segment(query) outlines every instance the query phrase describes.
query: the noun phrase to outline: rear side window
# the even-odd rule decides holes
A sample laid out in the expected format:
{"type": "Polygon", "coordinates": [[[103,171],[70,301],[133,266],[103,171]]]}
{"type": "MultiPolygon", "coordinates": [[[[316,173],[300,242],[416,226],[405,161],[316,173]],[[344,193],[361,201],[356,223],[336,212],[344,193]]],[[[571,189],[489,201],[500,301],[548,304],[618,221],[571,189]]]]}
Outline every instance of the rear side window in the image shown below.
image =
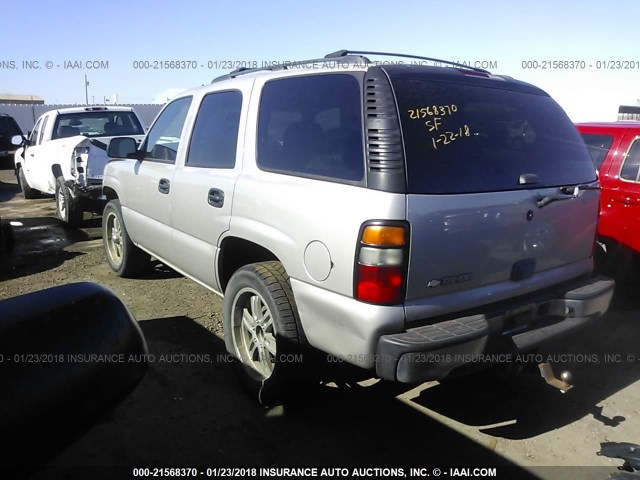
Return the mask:
{"type": "Polygon", "coordinates": [[[471,193],[569,185],[594,181],[596,174],[586,148],[575,127],[555,101],[545,95],[456,83],[445,83],[416,78],[392,78],[398,104],[406,152],[408,189],[410,193],[471,193]],[[538,183],[519,185],[519,177],[524,174],[537,175],[538,183]]]}
{"type": "Polygon", "coordinates": [[[364,175],[364,162],[361,95],[359,82],[354,76],[346,74],[328,74],[281,79],[269,82],[264,86],[260,106],[258,132],[258,164],[262,169],[303,176],[321,177],[347,181],[361,181],[364,175]]]}
{"type": "Polygon", "coordinates": [[[640,181],[639,175],[640,173],[640,140],[635,140],[630,149],[624,161],[619,177],[625,180],[637,182],[640,181]]]}
{"type": "Polygon", "coordinates": [[[600,169],[605,158],[613,142],[613,136],[609,135],[581,133],[582,137],[586,144],[590,155],[596,169],[600,169]]]}
{"type": "Polygon", "coordinates": [[[190,143],[186,164],[190,166],[216,168],[233,168],[235,165],[239,123],[242,104],[242,94],[237,91],[210,93],[203,99],[198,112],[190,143]]]}

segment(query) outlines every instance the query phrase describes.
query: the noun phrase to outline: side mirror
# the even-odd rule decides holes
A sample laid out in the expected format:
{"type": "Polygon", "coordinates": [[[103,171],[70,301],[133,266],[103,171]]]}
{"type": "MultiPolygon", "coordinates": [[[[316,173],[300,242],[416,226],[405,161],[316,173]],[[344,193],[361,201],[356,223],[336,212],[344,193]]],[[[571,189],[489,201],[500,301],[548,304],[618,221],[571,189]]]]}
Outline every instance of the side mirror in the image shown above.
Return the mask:
{"type": "Polygon", "coordinates": [[[111,140],[107,149],[107,155],[111,158],[137,158],[138,146],[135,139],[130,137],[116,137],[111,140]]]}
{"type": "Polygon", "coordinates": [[[22,146],[25,142],[26,144],[26,137],[25,137],[21,135],[14,135],[11,139],[11,144],[15,146],[22,146]]]}

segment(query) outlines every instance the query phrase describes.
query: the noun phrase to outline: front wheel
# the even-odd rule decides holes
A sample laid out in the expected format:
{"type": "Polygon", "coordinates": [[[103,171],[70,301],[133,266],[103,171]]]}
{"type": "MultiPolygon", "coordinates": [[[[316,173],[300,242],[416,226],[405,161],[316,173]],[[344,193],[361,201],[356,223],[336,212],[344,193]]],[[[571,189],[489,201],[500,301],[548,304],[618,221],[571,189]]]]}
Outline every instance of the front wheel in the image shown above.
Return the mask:
{"type": "Polygon", "coordinates": [[[134,245],[129,236],[123,221],[121,208],[119,200],[111,200],[106,206],[103,213],[102,228],[104,249],[107,260],[111,268],[118,276],[127,277],[140,273],[150,266],[150,255],[145,252],[134,245]]]}
{"type": "Polygon", "coordinates": [[[57,217],[72,227],[76,227],[80,225],[83,219],[83,213],[79,199],[73,197],[68,187],[64,183],[63,177],[58,177],[56,180],[56,188],[55,192],[57,217]]]}
{"type": "Polygon", "coordinates": [[[234,273],[226,287],[223,308],[224,335],[227,348],[241,362],[239,366],[240,374],[251,395],[264,405],[272,405],[287,398],[303,381],[303,358],[306,342],[300,322],[288,275],[280,262],[265,262],[244,266],[234,273]]]}
{"type": "Polygon", "coordinates": [[[22,168],[19,168],[17,176],[18,178],[18,183],[23,193],[25,199],[34,199],[38,197],[39,192],[36,190],[30,187],[27,181],[22,168]]]}

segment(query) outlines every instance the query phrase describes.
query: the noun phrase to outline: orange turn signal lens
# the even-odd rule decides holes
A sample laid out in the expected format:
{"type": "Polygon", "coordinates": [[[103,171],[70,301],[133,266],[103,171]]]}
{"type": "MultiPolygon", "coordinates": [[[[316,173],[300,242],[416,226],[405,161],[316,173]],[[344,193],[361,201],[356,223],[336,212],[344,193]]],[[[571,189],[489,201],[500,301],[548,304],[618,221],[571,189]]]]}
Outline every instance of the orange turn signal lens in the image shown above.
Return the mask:
{"type": "Polygon", "coordinates": [[[371,225],[365,227],[361,239],[362,243],[369,245],[380,246],[400,246],[405,245],[406,239],[405,240],[406,231],[404,227],[394,226],[377,226],[371,225]]]}

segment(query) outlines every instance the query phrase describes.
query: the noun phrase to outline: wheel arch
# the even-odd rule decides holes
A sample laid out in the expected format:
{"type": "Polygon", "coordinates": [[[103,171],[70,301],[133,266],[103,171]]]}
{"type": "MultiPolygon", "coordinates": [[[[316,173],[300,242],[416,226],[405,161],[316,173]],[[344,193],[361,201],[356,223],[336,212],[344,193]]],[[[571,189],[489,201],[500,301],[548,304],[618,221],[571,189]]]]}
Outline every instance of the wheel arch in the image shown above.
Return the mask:
{"type": "Polygon", "coordinates": [[[51,170],[53,175],[56,179],[61,176],[64,177],[61,166],[58,164],[54,164],[53,166],[52,164],[51,170]]]}
{"type": "Polygon", "coordinates": [[[107,201],[119,199],[119,197],[116,191],[112,188],[108,186],[103,186],[102,192],[104,196],[105,196],[107,201]]]}
{"type": "Polygon", "coordinates": [[[238,237],[230,236],[223,239],[218,256],[217,267],[217,273],[221,291],[224,292],[233,273],[243,266],[254,263],[268,261],[277,261],[282,263],[280,259],[270,250],[254,242],[238,237]]]}

